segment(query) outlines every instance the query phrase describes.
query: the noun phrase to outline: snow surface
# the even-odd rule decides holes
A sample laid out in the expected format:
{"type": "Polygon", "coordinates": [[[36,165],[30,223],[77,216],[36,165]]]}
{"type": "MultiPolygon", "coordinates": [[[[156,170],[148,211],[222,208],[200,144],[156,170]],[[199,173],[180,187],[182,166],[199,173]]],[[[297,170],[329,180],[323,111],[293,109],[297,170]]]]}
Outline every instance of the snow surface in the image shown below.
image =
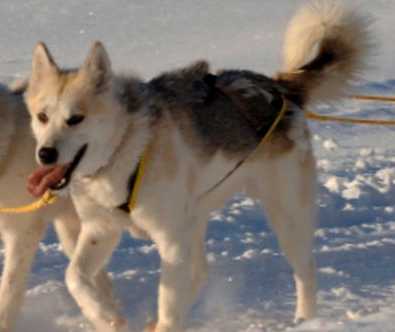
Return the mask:
{"type": "MultiPolygon", "coordinates": [[[[395,292],[395,148],[392,143],[395,138],[395,129],[390,128],[311,123],[319,173],[319,223],[316,233],[315,251],[318,262],[319,294],[319,318],[296,327],[291,324],[293,307],[295,302],[291,271],[278,247],[276,239],[265,221],[263,210],[251,199],[236,194],[223,211],[214,211],[207,236],[207,246],[210,269],[209,283],[191,314],[189,332],[228,331],[232,332],[285,331],[354,331],[363,332],[394,331],[395,292]]],[[[283,33],[289,18],[302,1],[296,0],[202,0],[198,1],[156,0],[137,1],[125,0],[110,1],[100,0],[16,0],[0,2],[0,46],[0,80],[5,81],[26,75],[29,70],[32,49],[37,40],[45,40],[60,63],[72,66],[81,63],[91,41],[99,38],[107,46],[117,70],[136,71],[147,79],[161,70],[183,65],[199,58],[209,58],[214,69],[223,67],[248,68],[271,74],[279,69],[283,33]]],[[[29,283],[29,291],[16,332],[73,332],[90,331],[89,326],[68,294],[63,283],[64,271],[67,263],[51,230],[40,247],[29,283]]],[[[125,236],[109,266],[117,293],[133,331],[141,331],[143,324],[155,314],[156,289],[159,273],[159,258],[154,246],[150,242],[137,241],[125,236]]],[[[347,0],[376,18],[375,29],[377,53],[366,81],[357,88],[363,93],[395,94],[394,28],[395,0],[347,0]]],[[[394,105],[349,101],[336,108],[320,107],[319,112],[368,118],[394,118],[394,105]]]]}

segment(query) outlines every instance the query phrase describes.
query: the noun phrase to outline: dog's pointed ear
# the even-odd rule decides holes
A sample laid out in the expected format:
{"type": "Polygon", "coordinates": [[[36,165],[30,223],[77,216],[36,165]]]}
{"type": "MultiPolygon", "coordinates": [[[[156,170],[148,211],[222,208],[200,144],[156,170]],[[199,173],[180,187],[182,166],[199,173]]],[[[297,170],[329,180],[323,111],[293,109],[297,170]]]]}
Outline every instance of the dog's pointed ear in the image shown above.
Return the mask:
{"type": "Polygon", "coordinates": [[[112,72],[110,59],[106,50],[102,43],[96,40],[92,46],[84,63],[80,70],[80,74],[84,76],[92,86],[96,92],[102,91],[108,87],[112,77],[112,72]]]}
{"type": "Polygon", "coordinates": [[[45,80],[58,76],[58,68],[53,58],[45,44],[43,42],[39,42],[35,47],[33,52],[32,65],[32,69],[30,78],[29,83],[29,88],[36,87],[45,80]]]}

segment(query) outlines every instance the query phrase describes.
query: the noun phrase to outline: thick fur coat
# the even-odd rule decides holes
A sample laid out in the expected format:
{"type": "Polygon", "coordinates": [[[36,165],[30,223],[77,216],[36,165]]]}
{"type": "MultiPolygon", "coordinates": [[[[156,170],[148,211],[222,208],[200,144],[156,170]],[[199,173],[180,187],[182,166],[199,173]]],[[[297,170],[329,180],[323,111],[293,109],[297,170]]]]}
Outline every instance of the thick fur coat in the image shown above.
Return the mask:
{"type": "Polygon", "coordinates": [[[366,19],[354,11],[340,8],[338,4],[321,3],[303,9],[291,22],[286,38],[283,70],[274,78],[247,71],[223,71],[212,75],[206,62],[199,62],[189,67],[165,73],[148,82],[133,78],[120,78],[112,73],[110,59],[101,43],[94,44],[85,62],[78,70],[66,71],[59,68],[43,44],[37,45],[33,57],[33,68],[26,99],[32,118],[32,126],[37,142],[37,158],[42,163],[59,171],[57,176],[33,176],[39,184],[30,188],[37,196],[49,188],[59,188],[58,184],[63,183],[61,192],[70,194],[83,224],[76,251],[67,272],[66,281],[70,291],[86,316],[101,331],[127,331],[128,327],[117,308],[95,284],[94,277],[107,264],[123,230],[132,227],[155,242],[161,257],[161,277],[159,287],[157,321],[150,326],[151,332],[184,332],[187,314],[206,279],[207,267],[204,242],[208,216],[212,210],[221,207],[234,192],[243,191],[263,204],[281,246],[294,272],[297,297],[295,316],[296,320],[312,318],[316,313],[315,264],[312,252],[315,217],[315,163],[303,110],[321,101],[335,102],[345,94],[350,83],[363,68],[369,46],[366,19]],[[146,170],[138,194],[136,207],[128,214],[116,208],[129,197],[128,180],[144,155],[146,170]],[[258,148],[258,143],[278,114],[285,101],[287,112],[268,143],[258,148]],[[246,156],[250,156],[236,172],[208,196],[202,195],[246,156]],[[42,154],[43,149],[52,151],[50,161],[42,154]]]}

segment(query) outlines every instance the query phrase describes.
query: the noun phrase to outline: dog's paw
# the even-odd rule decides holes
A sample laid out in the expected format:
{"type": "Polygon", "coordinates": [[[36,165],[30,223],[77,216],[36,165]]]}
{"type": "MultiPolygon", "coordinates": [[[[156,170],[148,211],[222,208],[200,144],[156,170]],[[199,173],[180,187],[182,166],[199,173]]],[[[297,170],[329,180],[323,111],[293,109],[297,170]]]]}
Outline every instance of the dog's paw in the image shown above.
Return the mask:
{"type": "Polygon", "coordinates": [[[292,327],[295,327],[304,323],[305,321],[306,323],[306,319],[302,317],[298,317],[296,318],[295,318],[292,325],[294,326],[292,327]]]}
{"type": "Polygon", "coordinates": [[[111,331],[118,332],[126,332],[128,331],[128,327],[127,320],[124,318],[120,316],[117,317],[110,321],[110,327],[111,331]]]}
{"type": "Polygon", "coordinates": [[[145,328],[144,332],[155,332],[156,328],[157,322],[154,321],[154,322],[149,323],[145,328]]]}

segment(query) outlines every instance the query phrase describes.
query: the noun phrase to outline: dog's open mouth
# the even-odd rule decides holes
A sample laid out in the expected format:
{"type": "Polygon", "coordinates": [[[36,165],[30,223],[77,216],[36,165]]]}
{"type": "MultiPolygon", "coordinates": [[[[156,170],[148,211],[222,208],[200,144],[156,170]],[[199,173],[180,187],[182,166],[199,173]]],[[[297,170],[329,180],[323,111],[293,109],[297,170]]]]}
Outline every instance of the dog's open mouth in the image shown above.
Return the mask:
{"type": "Polygon", "coordinates": [[[87,148],[87,143],[78,150],[73,159],[70,163],[58,165],[50,166],[43,166],[39,168],[30,175],[28,179],[28,189],[31,194],[38,197],[43,195],[48,189],[55,190],[60,190],[66,187],[70,182],[73,173],[78,166],[86,152],[87,148]]]}

